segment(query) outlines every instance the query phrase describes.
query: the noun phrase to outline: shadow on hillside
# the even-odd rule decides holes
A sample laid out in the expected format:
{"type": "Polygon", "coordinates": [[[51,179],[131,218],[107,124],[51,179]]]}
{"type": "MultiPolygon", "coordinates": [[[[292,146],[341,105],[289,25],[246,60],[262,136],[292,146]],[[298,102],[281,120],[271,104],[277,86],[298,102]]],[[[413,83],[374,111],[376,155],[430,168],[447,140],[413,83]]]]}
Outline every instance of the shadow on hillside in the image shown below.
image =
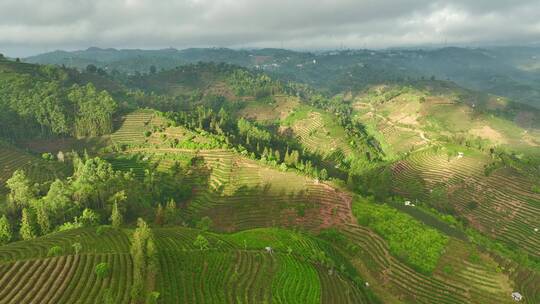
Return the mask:
{"type": "Polygon", "coordinates": [[[188,206],[189,211],[193,211],[193,216],[199,218],[208,216],[212,219],[214,229],[219,231],[230,232],[261,227],[295,227],[307,229],[314,228],[320,220],[316,219],[319,215],[319,202],[305,190],[295,191],[288,191],[283,188],[277,188],[267,183],[254,186],[240,186],[232,193],[226,193],[222,190],[216,190],[208,189],[206,193],[200,193],[194,197],[192,205],[188,206]]]}

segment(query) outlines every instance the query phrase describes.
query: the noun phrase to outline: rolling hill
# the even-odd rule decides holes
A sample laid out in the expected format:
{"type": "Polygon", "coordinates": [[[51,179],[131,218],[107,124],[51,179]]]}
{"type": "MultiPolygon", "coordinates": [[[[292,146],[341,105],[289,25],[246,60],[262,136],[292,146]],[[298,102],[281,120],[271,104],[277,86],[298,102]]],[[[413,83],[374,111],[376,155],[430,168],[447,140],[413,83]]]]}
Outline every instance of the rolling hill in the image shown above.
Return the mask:
{"type": "MultiPolygon", "coordinates": [[[[78,71],[8,61],[0,64],[0,79],[8,90],[0,107],[30,121],[33,132],[25,134],[25,126],[7,123],[0,152],[0,181],[4,184],[18,168],[26,173],[15,180],[14,190],[0,192],[0,286],[0,303],[364,303],[513,303],[511,292],[523,294],[523,303],[537,303],[540,298],[539,238],[540,114],[535,108],[502,97],[462,88],[452,82],[430,79],[350,81],[355,84],[332,95],[324,85],[319,88],[275,78],[261,71],[220,63],[199,63],[151,73],[129,75],[95,71],[78,71]],[[34,105],[56,105],[50,113],[64,114],[66,124],[55,124],[34,105]],[[50,90],[43,91],[33,83],[53,83],[50,90]],[[67,132],[55,132],[57,125],[67,126],[67,132]],[[15,102],[22,95],[27,107],[15,102]]],[[[99,57],[98,65],[118,64],[133,69],[121,61],[160,56],[193,60],[236,57],[237,50],[205,50],[174,51],[123,51],[92,49],[83,52],[51,54],[59,63],[71,54],[86,64],[99,57]]],[[[298,60],[304,53],[260,49],[255,55],[245,50],[240,65],[268,64],[274,60],[298,60]]],[[[346,55],[316,54],[337,60],[346,55]]],[[[374,57],[389,55],[379,51],[374,57]]]]}

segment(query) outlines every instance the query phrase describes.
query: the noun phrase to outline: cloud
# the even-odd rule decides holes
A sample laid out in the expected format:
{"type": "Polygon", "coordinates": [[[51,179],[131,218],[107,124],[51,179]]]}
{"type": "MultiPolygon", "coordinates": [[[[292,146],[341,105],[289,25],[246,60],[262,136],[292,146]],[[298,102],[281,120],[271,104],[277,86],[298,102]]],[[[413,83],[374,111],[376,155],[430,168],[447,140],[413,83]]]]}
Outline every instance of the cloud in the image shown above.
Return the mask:
{"type": "Polygon", "coordinates": [[[318,48],[335,48],[343,45],[353,48],[364,47],[373,48],[438,44],[445,41],[451,44],[517,43],[522,44],[540,41],[540,19],[536,16],[540,9],[540,2],[536,0],[507,1],[497,0],[454,0],[444,1],[410,0],[374,1],[368,0],[161,0],[1,0],[0,5],[0,50],[9,53],[33,53],[56,49],[77,49],[92,46],[127,48],[156,48],[171,47],[182,48],[196,46],[255,47],[318,48]]]}

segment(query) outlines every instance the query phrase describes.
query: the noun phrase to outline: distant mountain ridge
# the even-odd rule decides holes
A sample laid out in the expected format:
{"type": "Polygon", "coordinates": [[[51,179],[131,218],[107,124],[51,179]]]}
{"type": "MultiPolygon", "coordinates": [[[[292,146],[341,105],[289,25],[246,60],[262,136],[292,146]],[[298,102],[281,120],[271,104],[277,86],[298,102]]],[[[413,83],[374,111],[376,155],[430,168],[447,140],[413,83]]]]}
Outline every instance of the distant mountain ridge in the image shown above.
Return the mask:
{"type": "Polygon", "coordinates": [[[314,52],[307,52],[268,48],[236,50],[225,48],[191,48],[180,50],[172,48],[156,50],[126,49],[105,49],[93,47],[84,50],[68,52],[64,51],[55,51],[25,58],[24,62],[63,65],[83,70],[89,63],[108,71],[116,70],[127,73],[147,73],[153,65],[157,70],[170,69],[182,65],[199,62],[220,62],[252,68],[262,69],[282,79],[300,82],[334,93],[355,90],[362,86],[388,82],[398,82],[410,79],[427,78],[446,79],[451,80],[466,88],[477,90],[508,97],[520,102],[540,107],[540,47],[506,47],[472,48],[449,47],[434,49],[341,50],[314,52]]]}

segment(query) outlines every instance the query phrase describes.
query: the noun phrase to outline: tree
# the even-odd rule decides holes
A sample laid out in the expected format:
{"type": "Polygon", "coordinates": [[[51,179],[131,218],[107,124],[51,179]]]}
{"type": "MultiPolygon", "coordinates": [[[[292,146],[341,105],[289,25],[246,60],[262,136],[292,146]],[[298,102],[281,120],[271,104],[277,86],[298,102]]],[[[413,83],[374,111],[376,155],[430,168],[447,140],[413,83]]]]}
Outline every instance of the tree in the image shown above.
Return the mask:
{"type": "Polygon", "coordinates": [[[51,225],[49,217],[48,212],[43,203],[44,202],[40,202],[38,206],[36,208],[36,212],[37,222],[40,228],[41,235],[45,235],[49,233],[51,230],[51,225]]]}
{"type": "Polygon", "coordinates": [[[108,289],[105,289],[103,294],[102,303],[107,304],[114,304],[116,303],[114,298],[113,293],[111,288],[106,288],[108,289]]]}
{"type": "Polygon", "coordinates": [[[327,170],[323,168],[320,172],[319,175],[320,179],[323,180],[324,180],[328,179],[328,175],[327,170]]]}
{"type": "Polygon", "coordinates": [[[163,225],[164,221],[164,212],[163,208],[161,204],[158,204],[156,211],[155,219],[155,223],[160,226],[163,225]]]}
{"type": "Polygon", "coordinates": [[[348,188],[351,190],[354,190],[355,186],[354,178],[353,174],[349,172],[348,174],[346,183],[348,188]]]}
{"type": "Polygon", "coordinates": [[[287,165],[292,167],[297,165],[299,161],[299,152],[296,150],[292,150],[291,153],[289,153],[288,148],[287,149],[284,160],[287,165]]]}
{"type": "Polygon", "coordinates": [[[159,292],[154,291],[149,293],[146,300],[146,304],[157,304],[160,294],[159,292]]]}
{"type": "Polygon", "coordinates": [[[123,200],[122,191],[118,192],[120,186],[127,184],[130,180],[130,176],[114,170],[110,163],[98,157],[94,158],[87,158],[83,161],[75,161],[76,165],[74,175],[74,181],[72,184],[74,191],[74,198],[81,203],[89,207],[102,208],[107,201],[115,201],[119,202],[123,200]]]}
{"type": "Polygon", "coordinates": [[[63,252],[63,251],[62,247],[58,246],[54,246],[50,248],[47,255],[49,257],[60,256],[63,252]]]}
{"type": "Polygon", "coordinates": [[[22,212],[20,232],[21,238],[24,240],[28,240],[32,239],[36,237],[32,221],[32,217],[30,213],[27,208],[23,208],[22,212]]]}
{"type": "Polygon", "coordinates": [[[204,236],[199,234],[196,238],[194,242],[194,246],[198,247],[201,249],[199,250],[204,250],[208,249],[210,244],[209,242],[204,236]]]}
{"type": "Polygon", "coordinates": [[[41,200],[44,205],[48,210],[49,214],[53,219],[53,222],[58,223],[56,224],[65,222],[68,217],[72,217],[76,215],[80,210],[78,205],[73,203],[72,197],[72,192],[68,185],[61,180],[57,179],[52,183],[46,196],[41,200]]]}
{"type": "Polygon", "coordinates": [[[150,74],[155,74],[157,70],[155,66],[153,65],[151,65],[149,71],[150,69],[150,74]]]}
{"type": "Polygon", "coordinates": [[[16,204],[19,207],[25,207],[29,205],[30,201],[35,198],[35,191],[26,175],[25,170],[17,169],[13,174],[11,178],[6,181],[6,185],[10,190],[8,198],[11,202],[16,204]]]}
{"type": "Polygon", "coordinates": [[[58,161],[63,162],[65,161],[65,156],[63,152],[61,151],[60,150],[57,154],[57,157],[58,161]]]}
{"type": "Polygon", "coordinates": [[[71,245],[75,253],[75,255],[78,255],[79,253],[82,249],[82,244],[78,242],[76,242],[71,245]]]}
{"type": "Polygon", "coordinates": [[[111,217],[110,219],[113,227],[118,228],[122,225],[123,221],[123,219],[122,215],[118,209],[118,204],[115,202],[113,205],[111,217]]]}
{"type": "Polygon", "coordinates": [[[112,116],[117,107],[117,104],[108,92],[104,91],[98,92],[92,84],[88,84],[85,86],[73,86],[67,98],[75,105],[76,111],[75,116],[74,135],[78,137],[91,136],[97,136],[110,133],[113,129],[112,122],[112,116]]]}
{"type": "Polygon", "coordinates": [[[213,223],[210,217],[206,216],[205,216],[197,223],[196,227],[201,230],[203,231],[207,231],[210,230],[213,223]]]}
{"type": "Polygon", "coordinates": [[[96,73],[97,71],[97,67],[93,64],[89,64],[88,66],[87,64],[86,70],[87,72],[92,73],[96,73]]]}
{"type": "Polygon", "coordinates": [[[11,226],[6,216],[4,214],[0,219],[0,245],[4,245],[8,243],[12,238],[12,233],[11,226]]]}
{"type": "Polygon", "coordinates": [[[95,273],[99,279],[103,279],[110,275],[110,267],[108,263],[104,262],[103,262],[96,265],[95,269],[95,273]]]}
{"type": "Polygon", "coordinates": [[[131,249],[130,252],[133,259],[133,282],[131,291],[131,295],[135,302],[139,302],[144,299],[145,299],[148,292],[145,282],[153,281],[152,280],[156,273],[157,265],[156,258],[157,260],[157,255],[152,233],[148,225],[143,219],[139,218],[137,222],[137,227],[133,233],[131,249]]]}
{"type": "Polygon", "coordinates": [[[173,224],[176,222],[177,214],[176,202],[172,199],[168,201],[168,202],[165,209],[165,222],[168,224],[173,224]]]}
{"type": "MultiPolygon", "coordinates": [[[[122,190],[115,193],[108,199],[109,203],[114,204],[121,204],[117,207],[121,207],[122,203],[126,202],[127,200],[127,195],[125,190],[122,190]]],[[[124,208],[119,208],[122,209],[124,208]]]]}
{"type": "Polygon", "coordinates": [[[86,208],[87,209],[84,209],[83,213],[79,218],[78,216],[78,221],[84,226],[90,227],[91,226],[95,226],[99,224],[99,215],[94,211],[90,209],[86,208]]]}

